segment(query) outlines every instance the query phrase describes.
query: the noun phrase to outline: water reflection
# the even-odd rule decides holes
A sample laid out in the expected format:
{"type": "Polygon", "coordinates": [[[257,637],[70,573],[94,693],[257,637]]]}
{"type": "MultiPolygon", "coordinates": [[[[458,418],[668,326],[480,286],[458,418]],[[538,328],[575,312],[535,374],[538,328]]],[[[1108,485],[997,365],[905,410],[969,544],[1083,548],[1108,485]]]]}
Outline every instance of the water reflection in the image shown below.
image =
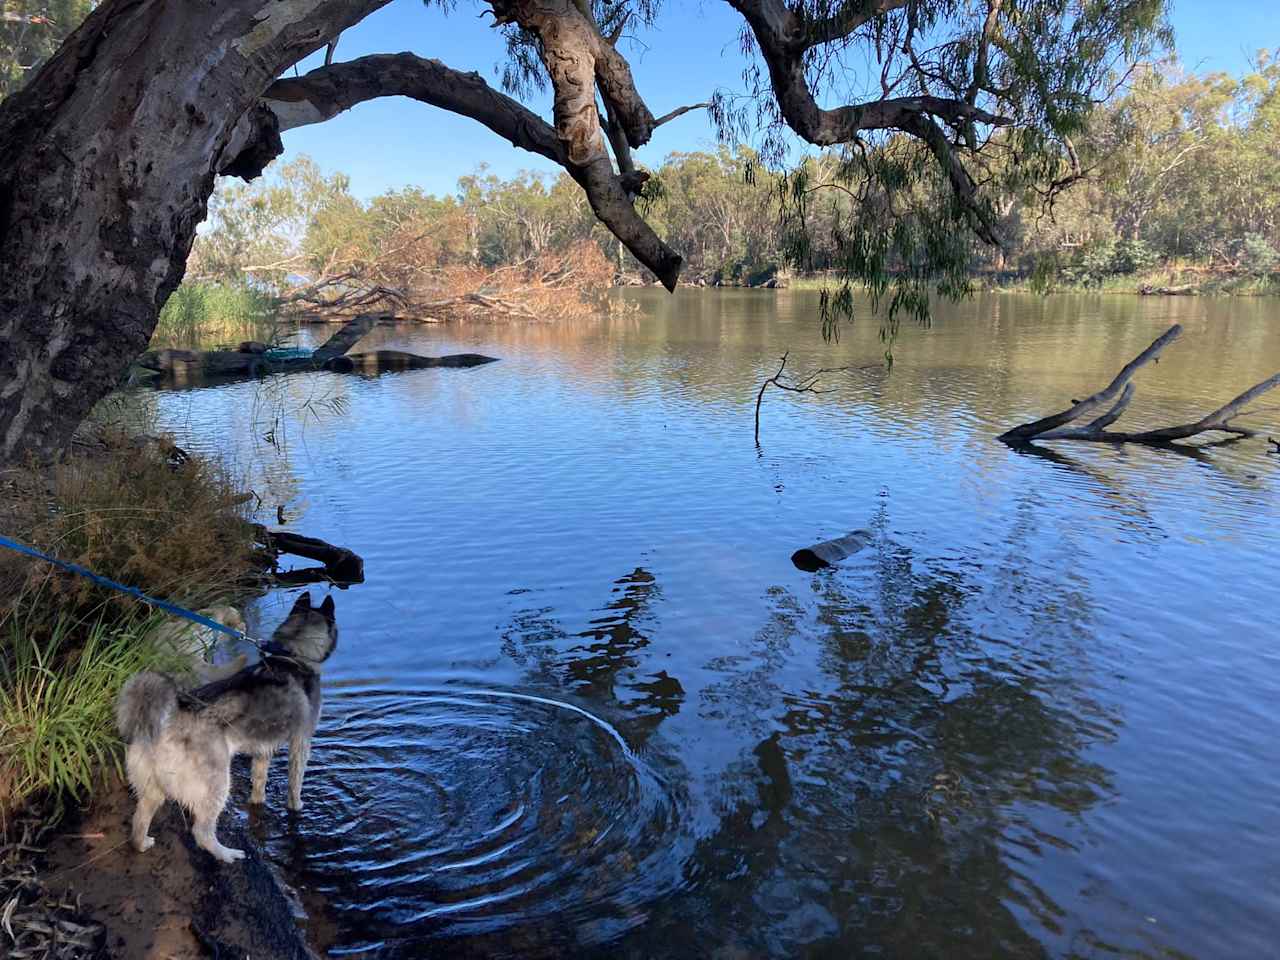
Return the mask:
{"type": "Polygon", "coordinates": [[[670,675],[665,668],[644,665],[644,651],[650,644],[649,633],[659,628],[655,606],[662,596],[654,574],[638,566],[633,572],[616,580],[613,589],[615,596],[592,617],[587,627],[572,636],[550,616],[547,608],[517,612],[504,632],[504,652],[518,663],[537,662],[537,669],[529,682],[552,683],[619,716],[618,721],[629,742],[641,747],[664,719],[678,714],[686,694],[678,679],[670,675]]]}
{"type": "Polygon", "coordinates": [[[1071,851],[1072,840],[1054,834],[1054,815],[1079,816],[1114,789],[1107,769],[1085,757],[1091,747],[1115,737],[1119,719],[1078,690],[1080,640],[1089,615],[1087,598],[1075,592],[1027,615],[1025,649],[992,642],[981,630],[991,604],[1047,587],[1018,557],[1017,542],[1029,534],[1015,530],[994,596],[981,563],[962,557],[943,567],[920,562],[909,547],[892,542],[882,517],[878,547],[852,574],[818,577],[815,610],[784,589],[773,592],[774,615],[757,636],[752,659],[716,665],[733,675],[706,692],[719,721],[767,731],[731,765],[721,784],[717,829],[701,838],[685,870],[692,894],[669,906],[660,943],[680,936],[687,950],[717,946],[728,956],[781,956],[803,944],[807,955],[850,956],[872,944],[888,956],[1040,956],[1036,927],[1058,928],[1061,909],[1021,864],[1047,845],[1071,851]],[[796,687],[779,680],[803,635],[811,636],[821,673],[796,687]]]}

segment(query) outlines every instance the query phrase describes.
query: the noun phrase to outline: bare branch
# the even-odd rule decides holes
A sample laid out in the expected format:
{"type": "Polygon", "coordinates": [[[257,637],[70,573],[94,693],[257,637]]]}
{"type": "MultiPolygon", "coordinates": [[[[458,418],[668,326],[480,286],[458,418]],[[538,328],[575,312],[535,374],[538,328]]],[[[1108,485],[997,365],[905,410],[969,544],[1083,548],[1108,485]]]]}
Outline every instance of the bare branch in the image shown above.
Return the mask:
{"type": "Polygon", "coordinates": [[[653,124],[655,128],[673,120],[687,113],[695,110],[709,108],[712,104],[708,101],[680,107],[673,110],[656,119],[653,124]]]}
{"type": "Polygon", "coordinates": [[[1246,409],[1254,400],[1280,385],[1279,373],[1245,391],[1231,401],[1192,423],[1138,432],[1118,432],[1105,429],[1118,420],[1128,407],[1135,393],[1131,378],[1138,369],[1157,358],[1164,346],[1176,339],[1181,332],[1180,326],[1174,325],[1124,368],[1107,388],[1076,404],[1062,413],[1017,427],[998,438],[1013,445],[1030,443],[1035,440],[1077,440],[1116,443],[1128,442],[1155,445],[1165,445],[1203,433],[1217,431],[1244,437],[1256,436],[1256,431],[1232,425],[1231,421],[1240,416],[1257,412],[1246,409]],[[1120,398],[1106,413],[1083,426],[1075,427],[1067,425],[1110,402],[1120,392],[1120,398]]]}
{"type": "Polygon", "coordinates": [[[759,447],[760,416],[761,404],[766,390],[770,385],[787,392],[820,394],[832,392],[816,388],[823,374],[846,372],[858,369],[880,368],[879,364],[862,367],[853,367],[821,368],[811,373],[802,379],[788,382],[784,379],[786,366],[789,356],[789,350],[780,359],[780,366],[773,376],[763,382],[758,392],[755,410],[755,443],[759,447]]]}

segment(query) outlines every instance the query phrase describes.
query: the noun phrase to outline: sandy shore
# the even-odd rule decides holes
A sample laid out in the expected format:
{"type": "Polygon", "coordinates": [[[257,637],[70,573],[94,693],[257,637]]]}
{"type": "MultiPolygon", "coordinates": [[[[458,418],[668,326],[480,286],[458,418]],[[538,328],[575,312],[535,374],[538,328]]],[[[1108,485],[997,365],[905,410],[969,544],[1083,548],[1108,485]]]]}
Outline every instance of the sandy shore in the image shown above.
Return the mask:
{"type": "Polygon", "coordinates": [[[66,890],[78,899],[84,913],[107,927],[107,955],[132,960],[192,960],[211,957],[262,960],[307,960],[316,956],[307,945],[296,905],[245,829],[241,811],[231,808],[223,814],[218,833],[224,844],[246,850],[246,859],[235,864],[222,865],[194,844],[182,812],[172,802],[165,805],[150,828],[156,845],[144,854],[137,854],[128,843],[129,822],[134,804],[125,787],[116,785],[97,794],[90,807],[69,823],[49,842],[43,880],[52,891],[66,890]]]}

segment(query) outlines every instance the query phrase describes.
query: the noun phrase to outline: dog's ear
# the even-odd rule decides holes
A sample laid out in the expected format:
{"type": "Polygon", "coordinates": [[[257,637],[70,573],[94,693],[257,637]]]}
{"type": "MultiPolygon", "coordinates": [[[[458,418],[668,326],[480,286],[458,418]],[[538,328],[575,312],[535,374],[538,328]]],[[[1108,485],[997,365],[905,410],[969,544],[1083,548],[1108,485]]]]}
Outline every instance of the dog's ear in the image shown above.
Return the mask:
{"type": "Polygon", "coordinates": [[[335,605],[332,595],[327,595],[321,605],[319,609],[322,615],[328,620],[332,622],[335,618],[335,605]]]}
{"type": "Polygon", "coordinates": [[[309,592],[305,592],[299,596],[290,612],[290,616],[302,612],[311,610],[311,598],[309,592]]]}

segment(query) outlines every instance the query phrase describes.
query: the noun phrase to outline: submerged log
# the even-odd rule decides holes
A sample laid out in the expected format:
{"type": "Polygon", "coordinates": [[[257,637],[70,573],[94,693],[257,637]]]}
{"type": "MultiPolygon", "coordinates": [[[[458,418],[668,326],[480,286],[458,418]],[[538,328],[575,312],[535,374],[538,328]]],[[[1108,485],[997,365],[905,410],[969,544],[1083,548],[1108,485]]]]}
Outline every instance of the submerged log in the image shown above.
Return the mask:
{"type": "Polygon", "coordinates": [[[285,553],[321,562],[323,567],[280,572],[273,575],[276,582],[283,585],[294,585],[319,582],[329,582],[342,586],[364,582],[363,560],[351,550],[333,545],[322,540],[285,531],[271,530],[261,525],[254,524],[255,539],[260,543],[275,557],[285,553]]]}
{"type": "Polygon", "coordinates": [[[794,552],[790,558],[796,567],[806,572],[814,572],[834,565],[868,546],[872,541],[872,534],[865,530],[856,530],[843,537],[821,542],[794,552]]]}
{"type": "Polygon", "coordinates": [[[1132,433],[1108,430],[1124,413],[1134,397],[1136,387],[1129,381],[1141,367],[1157,359],[1165,347],[1181,336],[1182,326],[1174,324],[1120,371],[1107,387],[1059,413],[1014,427],[997,438],[1010,445],[1027,444],[1037,440],[1068,440],[1165,445],[1211,431],[1223,432],[1242,438],[1255,436],[1257,431],[1233,425],[1231,421],[1240,416],[1249,414],[1248,405],[1259,397],[1280,385],[1280,373],[1258,383],[1229,402],[1191,423],[1132,433]],[[1075,421],[1105,409],[1104,413],[1082,426],[1071,426],[1075,421]]]}
{"type": "Polygon", "coordinates": [[[346,372],[354,370],[364,373],[375,373],[386,370],[401,370],[437,367],[468,368],[495,362],[497,358],[472,353],[429,357],[393,350],[380,350],[365,353],[353,354],[335,359],[325,366],[330,369],[346,372]]]}

